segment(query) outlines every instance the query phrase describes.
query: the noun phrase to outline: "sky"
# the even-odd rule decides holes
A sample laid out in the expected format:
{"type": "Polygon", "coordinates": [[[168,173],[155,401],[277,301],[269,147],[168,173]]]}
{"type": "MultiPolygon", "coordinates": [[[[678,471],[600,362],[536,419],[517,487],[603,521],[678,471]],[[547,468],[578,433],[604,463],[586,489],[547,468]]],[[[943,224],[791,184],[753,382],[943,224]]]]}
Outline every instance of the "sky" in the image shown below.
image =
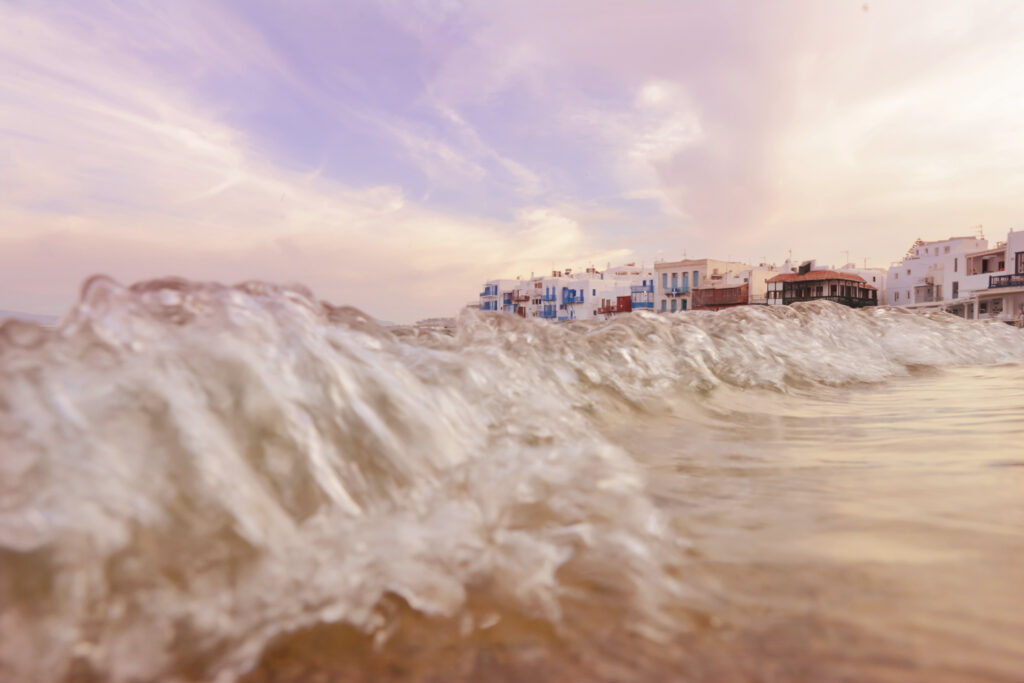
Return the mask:
{"type": "Polygon", "coordinates": [[[126,283],[169,275],[231,283],[254,279],[307,285],[319,298],[398,322],[454,313],[477,296],[485,280],[576,267],[703,257],[780,263],[786,258],[889,266],[915,241],[973,233],[980,224],[989,240],[1002,239],[1024,216],[1024,4],[998,1],[814,1],[553,0],[348,0],[120,2],[89,0],[61,3],[0,0],[0,308],[59,315],[73,305],[83,279],[100,272],[126,283]]]}

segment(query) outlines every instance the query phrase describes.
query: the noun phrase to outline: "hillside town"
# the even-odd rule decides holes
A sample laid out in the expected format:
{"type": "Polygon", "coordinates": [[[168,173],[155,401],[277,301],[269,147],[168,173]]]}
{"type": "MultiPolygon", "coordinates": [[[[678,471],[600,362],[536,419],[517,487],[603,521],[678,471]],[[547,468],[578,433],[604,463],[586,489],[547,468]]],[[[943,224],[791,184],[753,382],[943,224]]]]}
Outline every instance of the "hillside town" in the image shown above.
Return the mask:
{"type": "Polygon", "coordinates": [[[629,263],[600,271],[591,266],[575,273],[570,267],[547,275],[488,280],[471,308],[555,321],[605,319],[635,311],[666,313],[720,309],[749,305],[776,306],[823,299],[852,307],[888,305],[921,312],[943,311],[969,319],[990,319],[1019,324],[1024,320],[1024,232],[1009,231],[1005,239],[991,246],[979,228],[977,234],[927,242],[917,239],[902,259],[886,268],[858,267],[852,262],[839,267],[824,267],[813,261],[751,264],[707,258],[656,261],[650,266],[629,263]]]}

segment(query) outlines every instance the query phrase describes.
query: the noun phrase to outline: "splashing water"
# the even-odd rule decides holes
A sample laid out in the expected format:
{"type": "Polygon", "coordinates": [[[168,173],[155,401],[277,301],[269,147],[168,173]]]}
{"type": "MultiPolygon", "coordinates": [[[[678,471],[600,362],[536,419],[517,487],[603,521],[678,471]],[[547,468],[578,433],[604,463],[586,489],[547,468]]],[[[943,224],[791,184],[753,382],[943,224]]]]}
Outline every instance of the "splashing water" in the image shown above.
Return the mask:
{"type": "MultiPolygon", "coordinates": [[[[840,432],[856,422],[847,391],[864,397],[956,367],[1024,362],[1024,335],[1011,327],[882,308],[855,311],[827,303],[666,316],[634,314],[606,322],[553,325],[506,316],[466,312],[454,332],[380,327],[360,311],[319,303],[306,290],[251,283],[232,287],[167,279],[123,287],[104,277],[87,282],[80,301],[53,331],[13,320],[0,326],[0,679],[300,680],[318,671],[342,680],[660,680],[669,671],[716,677],[724,661],[737,660],[735,632],[754,611],[726,564],[739,562],[734,531],[752,523],[740,514],[751,498],[735,488],[737,478],[699,471],[748,454],[748,473],[804,446],[827,447],[831,435],[779,425],[777,417],[829,413],[840,432]]],[[[797,508],[782,521],[791,530],[808,510],[797,508]]],[[[1011,647],[999,666],[1021,662],[1011,647]]],[[[799,481],[787,477],[780,487],[799,492],[799,481]]],[[[773,611],[758,597],[756,611],[773,611]]]]}

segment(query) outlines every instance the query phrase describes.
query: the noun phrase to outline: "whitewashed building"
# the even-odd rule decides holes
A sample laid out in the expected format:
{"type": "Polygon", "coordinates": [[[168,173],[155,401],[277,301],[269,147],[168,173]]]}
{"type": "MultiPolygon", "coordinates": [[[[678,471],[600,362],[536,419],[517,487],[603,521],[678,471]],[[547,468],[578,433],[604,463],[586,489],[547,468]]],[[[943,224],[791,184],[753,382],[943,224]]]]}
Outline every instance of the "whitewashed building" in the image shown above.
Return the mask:
{"type": "Polygon", "coordinates": [[[885,304],[921,310],[942,310],[953,300],[960,298],[960,282],[965,274],[965,258],[968,254],[985,252],[988,248],[988,240],[979,235],[927,242],[917,240],[901,261],[892,265],[887,272],[885,288],[885,304]],[[954,282],[958,282],[956,296],[954,296],[954,282]]]}
{"type": "Polygon", "coordinates": [[[953,238],[936,242],[916,241],[904,259],[890,269],[887,281],[886,303],[915,310],[941,310],[972,319],[992,319],[1014,322],[1020,320],[1024,309],[1024,233],[1010,230],[1005,241],[999,241],[992,247],[983,236],[953,238]]]}

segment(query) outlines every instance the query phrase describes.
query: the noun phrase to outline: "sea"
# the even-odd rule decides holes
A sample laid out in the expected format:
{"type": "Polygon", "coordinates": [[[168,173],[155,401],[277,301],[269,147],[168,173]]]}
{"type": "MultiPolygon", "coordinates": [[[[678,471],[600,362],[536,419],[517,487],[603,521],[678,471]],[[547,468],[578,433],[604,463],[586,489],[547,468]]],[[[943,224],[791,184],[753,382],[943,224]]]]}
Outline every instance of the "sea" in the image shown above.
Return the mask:
{"type": "Polygon", "coordinates": [[[323,303],[302,287],[251,282],[233,286],[165,278],[126,286],[100,276],[85,283],[79,302],[52,328],[17,319],[0,324],[0,681],[500,681],[821,681],[1024,682],[1024,329],[885,307],[854,310],[826,302],[660,315],[633,312],[605,321],[558,323],[466,310],[452,328],[382,327],[360,309],[323,303]]]}

